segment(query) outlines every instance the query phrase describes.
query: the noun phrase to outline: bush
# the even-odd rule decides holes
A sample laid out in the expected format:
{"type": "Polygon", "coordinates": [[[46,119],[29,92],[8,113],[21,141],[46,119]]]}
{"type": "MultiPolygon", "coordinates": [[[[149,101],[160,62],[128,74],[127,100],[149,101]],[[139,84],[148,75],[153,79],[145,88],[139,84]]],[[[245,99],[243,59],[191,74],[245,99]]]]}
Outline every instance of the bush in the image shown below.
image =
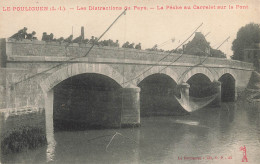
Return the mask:
{"type": "Polygon", "coordinates": [[[29,149],[33,149],[44,145],[47,143],[46,135],[44,130],[36,127],[25,127],[20,130],[14,130],[5,137],[4,138],[1,142],[1,150],[3,154],[14,153],[20,152],[23,150],[29,149]]]}

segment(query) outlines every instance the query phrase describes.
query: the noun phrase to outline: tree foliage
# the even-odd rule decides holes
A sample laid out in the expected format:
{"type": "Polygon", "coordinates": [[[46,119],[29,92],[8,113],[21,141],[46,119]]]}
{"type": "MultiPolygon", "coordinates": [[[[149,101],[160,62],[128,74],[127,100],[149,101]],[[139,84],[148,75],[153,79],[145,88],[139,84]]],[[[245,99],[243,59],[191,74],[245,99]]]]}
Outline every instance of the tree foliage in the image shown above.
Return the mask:
{"type": "Polygon", "coordinates": [[[248,24],[243,27],[242,27],[238,30],[236,39],[234,40],[232,44],[233,56],[231,56],[232,59],[237,60],[243,60],[243,50],[247,48],[256,48],[255,45],[255,44],[260,42],[260,26],[259,24],[251,23],[249,24],[248,24]]]}

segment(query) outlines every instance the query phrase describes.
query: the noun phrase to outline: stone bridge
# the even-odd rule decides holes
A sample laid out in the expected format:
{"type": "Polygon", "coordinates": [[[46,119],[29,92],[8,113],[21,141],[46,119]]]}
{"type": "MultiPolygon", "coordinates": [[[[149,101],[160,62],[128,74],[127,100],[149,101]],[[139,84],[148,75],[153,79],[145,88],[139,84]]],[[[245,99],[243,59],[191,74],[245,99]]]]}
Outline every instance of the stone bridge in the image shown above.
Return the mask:
{"type": "Polygon", "coordinates": [[[12,109],[19,110],[20,107],[29,106],[45,109],[45,117],[48,124],[47,131],[53,129],[53,120],[57,120],[57,126],[62,125],[71,126],[73,121],[77,121],[88,126],[109,126],[114,127],[140,124],[140,116],[155,115],[167,115],[183,113],[185,112],[179,105],[173,96],[180,96],[180,88],[182,87],[186,93],[198,98],[202,98],[208,96],[213,93],[215,83],[220,84],[221,96],[222,101],[235,101],[239,92],[246,88],[249,79],[253,70],[253,65],[248,63],[218,58],[208,58],[204,61],[205,57],[201,57],[182,54],[171,54],[162,60],[168,53],[162,52],[95,46],[86,57],[83,57],[92,46],[85,44],[72,44],[25,40],[19,41],[5,39],[1,39],[0,46],[0,79],[0,108],[5,109],[12,109]],[[102,121],[102,125],[98,124],[102,121]]]}

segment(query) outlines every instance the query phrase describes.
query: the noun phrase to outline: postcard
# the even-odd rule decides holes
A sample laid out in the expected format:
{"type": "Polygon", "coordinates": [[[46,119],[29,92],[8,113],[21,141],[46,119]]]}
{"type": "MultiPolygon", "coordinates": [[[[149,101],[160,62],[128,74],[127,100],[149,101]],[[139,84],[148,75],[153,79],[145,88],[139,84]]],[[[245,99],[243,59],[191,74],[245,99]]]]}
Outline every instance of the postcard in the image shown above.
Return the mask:
{"type": "Polygon", "coordinates": [[[241,163],[260,163],[260,40],[260,0],[0,0],[0,134],[1,148],[0,163],[85,163],[138,164],[149,163],[153,164],[220,163],[234,164],[241,163]]]}

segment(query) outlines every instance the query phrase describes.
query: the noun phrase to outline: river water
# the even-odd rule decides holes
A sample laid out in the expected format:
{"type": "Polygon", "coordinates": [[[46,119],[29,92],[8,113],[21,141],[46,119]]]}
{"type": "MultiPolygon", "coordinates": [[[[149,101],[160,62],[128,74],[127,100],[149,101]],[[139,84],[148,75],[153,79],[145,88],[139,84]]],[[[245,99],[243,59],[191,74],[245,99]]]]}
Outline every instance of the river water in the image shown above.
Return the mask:
{"type": "Polygon", "coordinates": [[[54,141],[47,146],[33,150],[16,154],[6,155],[1,158],[2,163],[53,163],[93,163],[108,164],[149,163],[159,163],[163,164],[182,163],[229,163],[236,164],[242,162],[243,152],[240,147],[246,148],[246,156],[249,163],[260,163],[260,104],[246,102],[241,100],[234,103],[222,103],[221,108],[204,108],[189,115],[181,116],[173,116],[147,117],[141,118],[141,127],[137,128],[96,130],[76,131],[62,131],[54,133],[54,141]]]}

